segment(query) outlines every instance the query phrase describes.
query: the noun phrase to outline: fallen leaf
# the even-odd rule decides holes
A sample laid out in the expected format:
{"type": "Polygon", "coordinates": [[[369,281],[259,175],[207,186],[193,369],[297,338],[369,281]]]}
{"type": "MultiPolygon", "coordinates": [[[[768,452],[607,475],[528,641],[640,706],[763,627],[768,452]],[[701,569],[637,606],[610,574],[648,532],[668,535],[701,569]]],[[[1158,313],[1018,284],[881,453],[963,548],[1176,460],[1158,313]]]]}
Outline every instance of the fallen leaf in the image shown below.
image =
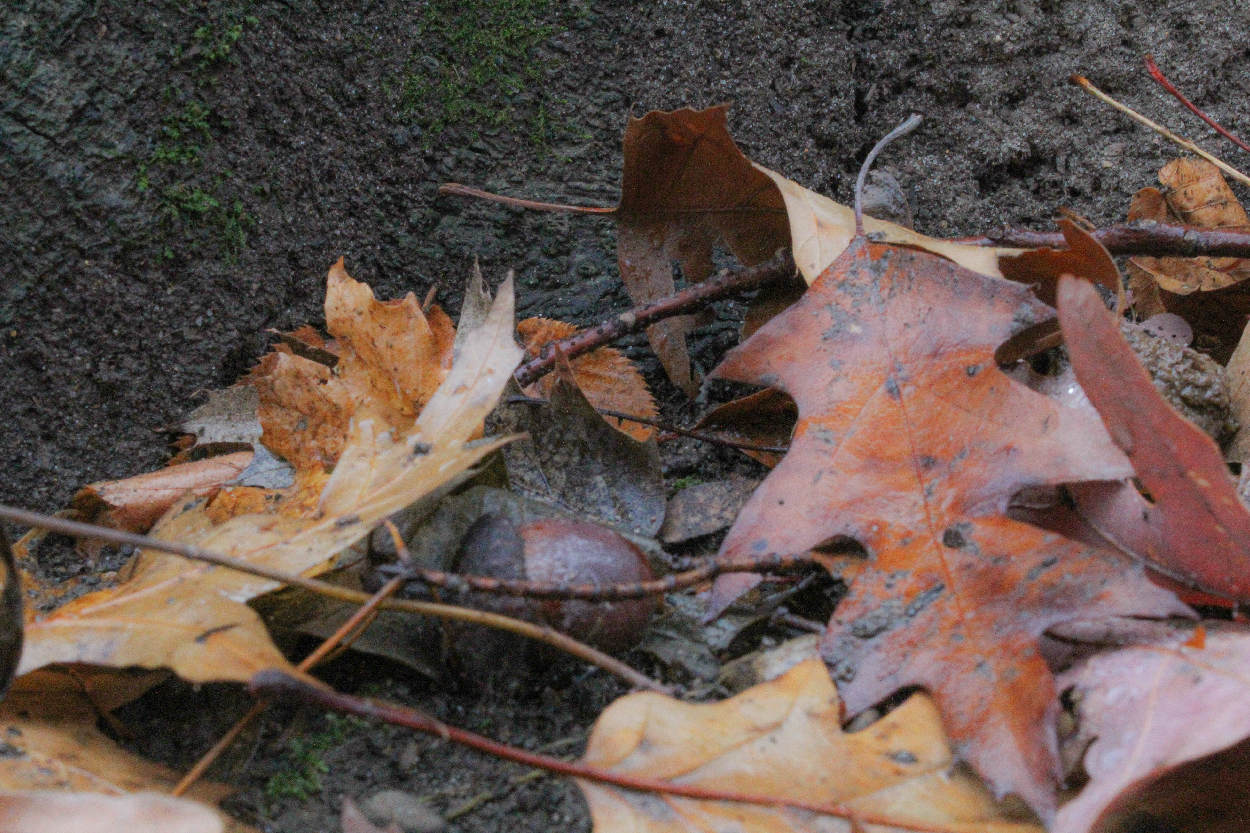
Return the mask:
{"type": "MultiPolygon", "coordinates": [[[[463,479],[477,462],[501,445],[501,441],[472,442],[523,353],[513,342],[512,284],[505,283],[486,323],[467,338],[460,359],[421,412],[410,431],[397,433],[361,408],[353,418],[346,445],[311,515],[302,518],[249,513],[216,525],[201,499],[185,500],[164,518],[152,534],[290,572],[307,573],[325,569],[333,557],[361,541],[380,520],[421,500],[433,501],[463,479]]],[[[263,667],[291,667],[270,640],[262,621],[245,602],[276,587],[275,582],[146,550],[136,557],[128,582],[84,596],[29,624],[20,674],[55,663],[79,662],[116,667],[170,668],[189,681],[246,680],[263,667]]]]}
{"type": "Polygon", "coordinates": [[[662,467],[654,440],[640,442],[610,426],[593,408],[564,370],[559,370],[547,404],[518,404],[501,407],[492,418],[491,430],[501,433],[524,433],[529,435],[504,449],[509,481],[516,491],[626,531],[653,537],[662,525],[665,502],[662,467]]]}
{"type": "Polygon", "coordinates": [[[1173,411],[1155,388],[1149,376],[1093,288],[1069,277],[1060,282],[1059,317],[1077,379],[1103,420],[1114,441],[1128,456],[1138,477],[1152,497],[1148,502],[1130,482],[1070,486],[1082,515],[1104,536],[1164,574],[1206,591],[1240,601],[1250,601],[1250,513],[1240,501],[1220,450],[1209,436],[1173,411]]]}
{"type": "Polygon", "coordinates": [[[1121,277],[1114,261],[1104,246],[1070,220],[1061,219],[1058,223],[1068,247],[1064,249],[1039,249],[999,258],[999,266],[1004,277],[1033,287],[1035,294],[1045,303],[1053,306],[1059,276],[1063,274],[1077,275],[1105,288],[1113,295],[1121,291],[1121,277]]]}
{"type": "Polygon", "coordinates": [[[1245,627],[1223,623],[1207,623],[1204,649],[1186,648],[1194,627],[1176,626],[1170,639],[1095,655],[1058,678],[1062,688],[1071,690],[1080,732],[1074,743],[1089,746],[1082,761],[1090,780],[1057,814],[1054,833],[1103,833],[1123,829],[1118,823],[1140,814],[1154,819],[1156,830],[1235,830],[1244,827],[1247,787],[1246,751],[1237,756],[1243,765],[1219,786],[1208,770],[1192,763],[1243,744],[1250,735],[1250,633],[1245,627]]]}
{"type": "Polygon", "coordinates": [[[1227,364],[1227,377],[1229,385],[1229,396],[1232,413],[1239,424],[1239,428],[1228,449],[1227,459],[1234,462],[1243,462],[1250,458],[1250,338],[1244,331],[1227,364]]]}
{"type": "Polygon", "coordinates": [[[253,452],[245,451],[172,466],[124,479],[94,483],[83,488],[75,495],[71,504],[84,520],[99,525],[131,532],[144,533],[179,500],[189,494],[200,496],[211,494],[223,485],[236,479],[253,460],[253,452]]]}
{"type": "MultiPolygon", "coordinates": [[[[746,159],[726,128],[727,104],[701,110],[654,111],[628,121],[625,134],[621,203],[615,209],[563,206],[516,200],[458,186],[444,186],[456,192],[533,208],[614,216],[619,223],[618,256],[622,279],[634,304],[643,305],[674,292],[673,262],[680,264],[682,277],[690,284],[703,281],[714,273],[714,248],[719,241],[744,265],[755,265],[773,256],[777,249],[791,244],[796,262],[809,283],[846,248],[854,234],[854,212],[746,159]]],[[[917,246],[946,255],[972,270],[998,276],[997,256],[1019,251],[972,246],[929,238],[892,223],[866,218],[866,229],[883,240],[917,246]]],[[[670,378],[693,397],[699,385],[692,375],[684,338],[691,328],[691,318],[678,316],[649,327],[647,337],[670,378]]],[[[775,297],[767,290],[760,294],[771,302],[775,297]]],[[[758,312],[749,315],[755,322],[761,317],[758,312]]]]}
{"type": "Polygon", "coordinates": [[[151,793],[117,796],[82,793],[44,792],[0,792],[0,828],[7,833],[46,833],[52,829],[60,833],[222,833],[226,828],[220,816],[209,808],[194,801],[151,793]]]}
{"type": "MultiPolygon", "coordinates": [[[[569,361],[575,383],[595,409],[615,411],[653,419],[658,415],[658,408],[645,381],[632,362],[617,349],[602,347],[569,361]]],[[[579,331],[575,325],[544,318],[530,318],[517,323],[517,329],[528,359],[536,358],[544,345],[572,336],[579,331]]],[[[639,441],[645,441],[656,435],[656,429],[648,424],[625,421],[604,414],[607,423],[639,441]]],[[[555,381],[555,374],[548,374],[523,390],[529,397],[548,398],[555,381]]]]}
{"type": "Polygon", "coordinates": [[[660,540],[667,544],[680,543],[728,528],[737,516],[742,507],[759,484],[758,480],[737,478],[698,484],[685,488],[668,500],[664,523],[659,533],[660,540]]]}
{"type": "MultiPolygon", "coordinates": [[[[1131,259],[1128,266],[1129,288],[1133,291],[1138,312],[1147,317],[1164,312],[1177,313],[1187,320],[1199,336],[1207,336],[1221,346],[1216,358],[1223,361],[1239,338],[1250,310],[1250,288],[1243,283],[1250,274],[1250,260],[1234,258],[1159,258],[1139,256],[1131,259]]],[[[1183,223],[1202,229],[1250,229],[1250,220],[1217,167],[1202,159],[1175,159],[1160,170],[1158,177],[1167,190],[1166,194],[1154,188],[1141,189],[1134,197],[1128,213],[1129,222],[1183,223]]]]}
{"type": "Polygon", "coordinates": [[[197,444],[224,442],[258,443],[263,429],[257,416],[259,399],[255,390],[248,385],[235,385],[223,390],[216,390],[208,392],[208,401],[191,412],[180,424],[179,429],[193,436],[197,444]]]}
{"type": "MultiPolygon", "coordinates": [[[[789,445],[798,417],[798,411],[793,399],[783,392],[769,388],[724,404],[712,410],[696,424],[695,429],[731,441],[764,448],[785,448],[789,445]]],[[[785,452],[744,449],[744,453],[771,468],[777,466],[785,452]]]]}
{"type": "MultiPolygon", "coordinates": [[[[716,704],[691,704],[653,693],[631,694],[615,702],[598,718],[581,762],[616,773],[663,780],[678,785],[844,807],[877,830],[895,829],[881,824],[887,818],[919,829],[984,833],[1041,831],[1025,814],[997,805],[982,783],[957,767],[931,699],[919,693],[860,733],[844,733],[837,695],[823,662],[809,658],[777,679],[716,704]]],[[[846,830],[847,820],[806,810],[622,790],[603,783],[577,780],[591,808],[595,833],[748,830],[761,833],[846,830]]]]}
{"type": "Polygon", "coordinates": [[[401,833],[400,828],[393,822],[384,830],[376,826],[368,819],[351,798],[344,797],[341,816],[342,833],[401,833]]]}
{"type": "MultiPolygon", "coordinates": [[[[1066,408],[1010,379],[994,363],[995,348],[1013,333],[1053,314],[1020,284],[981,275],[928,252],[871,244],[860,238],[813,284],[804,298],[729,354],[715,376],[780,388],[796,401],[800,417],[789,451],[743,509],[720,550],[725,558],[803,552],[850,537],[865,548],[871,561],[855,578],[831,621],[822,646],[851,714],[864,710],[901,688],[920,685],[933,693],[959,751],[1000,793],[1016,792],[1046,820],[1053,815],[1059,767],[1053,740],[1056,702],[1052,677],[1036,643],[1047,627],[1067,619],[1097,615],[1165,616],[1184,608],[1120,554],[1089,549],[1004,516],[1013,495],[1028,487],[1128,476],[1132,470],[1091,413],[1066,408]]],[[[713,611],[732,596],[721,594],[713,611]]]]}
{"type": "Polygon", "coordinates": [[[449,373],[456,334],[450,319],[436,305],[424,314],[413,293],[397,301],[377,302],[369,286],[349,278],[341,258],[329,271],[325,307],[327,327],[336,340],[338,360],[334,367],[297,355],[284,345],[264,357],[246,380],[259,394],[258,416],[264,429],[261,441],[301,471],[332,468],[343,448],[352,415],[363,406],[390,428],[405,431],[449,373]]]}

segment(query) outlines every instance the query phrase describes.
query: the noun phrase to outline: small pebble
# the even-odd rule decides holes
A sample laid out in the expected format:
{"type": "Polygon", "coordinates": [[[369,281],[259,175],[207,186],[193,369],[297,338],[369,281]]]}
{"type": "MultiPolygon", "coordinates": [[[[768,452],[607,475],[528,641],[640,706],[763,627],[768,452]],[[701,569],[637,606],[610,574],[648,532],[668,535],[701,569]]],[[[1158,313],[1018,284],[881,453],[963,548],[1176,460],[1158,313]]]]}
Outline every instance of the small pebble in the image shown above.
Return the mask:
{"type": "Polygon", "coordinates": [[[370,797],[361,806],[361,810],[374,824],[383,827],[393,823],[404,833],[437,833],[446,829],[446,821],[422,799],[410,793],[399,790],[385,790],[370,797]]]}

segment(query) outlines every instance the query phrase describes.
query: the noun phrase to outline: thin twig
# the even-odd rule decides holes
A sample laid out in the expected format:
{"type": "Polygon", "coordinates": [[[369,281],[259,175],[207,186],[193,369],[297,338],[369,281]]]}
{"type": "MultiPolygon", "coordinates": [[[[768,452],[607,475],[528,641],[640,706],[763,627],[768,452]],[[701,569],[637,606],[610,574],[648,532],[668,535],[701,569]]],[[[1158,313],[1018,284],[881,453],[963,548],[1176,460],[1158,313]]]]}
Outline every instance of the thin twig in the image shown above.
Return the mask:
{"type": "Polygon", "coordinates": [[[1189,141],[1142,115],[1103,92],[1082,76],[1072,74],[1070,81],[1109,105],[1122,112],[1183,148],[1207,160],[1235,179],[1250,187],[1250,177],[1189,141]]]}
{"type": "Polygon", "coordinates": [[[640,331],[663,319],[700,310],[713,301],[755,288],[765,283],[795,275],[796,268],[788,249],[778,251],[770,260],[752,267],[734,269],[648,305],[624,313],[565,339],[544,345],[538,357],[523,364],[513,374],[520,387],[525,388],[553,369],[556,363],[556,344],[570,360],[629,334],[640,331]]]}
{"type": "Polygon", "coordinates": [[[499,579],[485,576],[450,573],[418,567],[382,567],[386,571],[433,586],[460,593],[472,591],[537,599],[599,601],[622,601],[664,594],[699,584],[723,574],[738,572],[775,572],[819,564],[809,553],[793,554],[770,554],[738,559],[712,560],[697,568],[648,581],[601,585],[572,585],[550,582],[499,579]]]}
{"type": "MultiPolygon", "coordinates": [[[[1168,257],[1250,257],[1250,233],[1225,229],[1197,229],[1190,226],[1163,223],[1111,226],[1090,232],[1112,255],[1168,257]]],[[[1025,229],[1003,229],[979,238],[968,238],[957,241],[972,245],[995,246],[1018,248],[1066,248],[1066,243],[1061,233],[1055,232],[1039,232],[1025,229]]]]}
{"type": "Polygon", "coordinates": [[[720,790],[609,771],[576,761],[570,761],[509,746],[463,729],[448,725],[412,708],[344,694],[318,687],[276,669],[259,671],[248,684],[253,695],[286,697],[333,711],[402,726],[458,743],[503,759],[575,778],[611,785],[623,789],[668,795],[704,801],[725,801],[759,806],[792,808],[842,818],[851,818],[852,813],[860,822],[928,833],[944,833],[953,829],[942,826],[924,825],[882,814],[853,810],[845,806],[778,797],[720,790]]]}
{"type": "Polygon", "coordinates": [[[1220,134],[1231,141],[1243,150],[1250,151],[1250,146],[1232,134],[1219,123],[1195,105],[1174,86],[1166,77],[1159,68],[1152,55],[1146,54],[1145,61],[1148,71],[1154,80],[1182,104],[1220,134]]]}
{"type": "MultiPolygon", "coordinates": [[[[94,538],[128,546],[157,550],[302,588],[321,595],[356,604],[369,602],[369,594],[321,581],[260,566],[193,546],[62,519],[0,505],[0,518],[24,525],[41,527],[70,536],[94,538]]],[[[450,605],[404,599],[387,599],[380,605],[384,609],[462,621],[508,631],[549,644],[619,677],[636,687],[667,693],[671,690],[612,657],[553,629],[494,613],[450,605]]]]}
{"type": "MultiPolygon", "coordinates": [[[[594,407],[595,411],[604,416],[644,424],[678,435],[713,444],[749,451],[777,453],[787,453],[788,447],[782,446],[762,446],[723,438],[713,434],[696,430],[682,428],[661,420],[617,411],[610,409],[594,407]]],[[[509,403],[539,406],[549,404],[547,399],[524,396],[512,396],[505,400],[509,403]]]]}

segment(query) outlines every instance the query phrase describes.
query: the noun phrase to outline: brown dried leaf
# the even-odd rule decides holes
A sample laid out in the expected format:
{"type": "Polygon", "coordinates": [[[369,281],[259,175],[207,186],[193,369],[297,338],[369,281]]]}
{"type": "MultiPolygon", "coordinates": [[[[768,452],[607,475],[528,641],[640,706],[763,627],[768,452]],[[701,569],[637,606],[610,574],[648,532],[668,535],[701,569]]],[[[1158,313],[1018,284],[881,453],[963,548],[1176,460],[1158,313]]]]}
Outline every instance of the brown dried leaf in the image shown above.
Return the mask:
{"type": "MultiPolygon", "coordinates": [[[[1173,312],[1185,318],[1199,335],[1214,339],[1224,347],[1215,351],[1222,361],[1239,338],[1250,310],[1250,288],[1243,283],[1250,274],[1250,260],[1235,258],[1163,258],[1137,257],[1130,260],[1128,270],[1136,307],[1141,315],[1147,317],[1163,312],[1173,312]]],[[[1168,189],[1166,193],[1153,188],[1143,189],[1134,196],[1128,215],[1129,222],[1148,221],[1189,224],[1199,228],[1250,228],[1250,220],[1218,169],[1206,160],[1177,158],[1159,171],[1159,179],[1168,189]]]]}
{"type": "MultiPolygon", "coordinates": [[[[574,380],[592,407],[654,419],[658,414],[658,409],[647,384],[634,365],[620,351],[610,347],[602,347],[569,361],[574,380]]],[[[530,318],[517,323],[517,329],[528,359],[536,358],[544,345],[572,336],[578,332],[576,325],[545,318],[530,318]]],[[[651,425],[621,420],[604,414],[604,421],[638,441],[645,441],[656,435],[656,429],[651,425]]],[[[547,399],[555,382],[555,374],[548,374],[523,390],[528,396],[547,399]]]]}
{"type": "Polygon", "coordinates": [[[799,420],[789,452],[744,507],[720,552],[728,557],[804,552],[844,537],[858,541],[870,555],[869,566],[856,576],[830,624],[821,650],[836,670],[849,711],[862,711],[903,687],[921,686],[932,692],[961,754],[1001,792],[1015,791],[1046,819],[1053,811],[1059,769],[1053,741],[1056,689],[1037,642],[1049,626],[1075,617],[1167,614],[1184,609],[1121,554],[1085,548],[1004,516],[1012,496],[1026,487],[1125,477],[1132,471],[1092,414],[1063,407],[1010,379],[994,364],[994,349],[1015,331],[1052,315],[1024,286],[974,273],[928,252],[870,244],[860,239],[814,283],[802,300],[728,355],[717,376],[782,388],[798,403],[799,420]]]}
{"type": "MultiPolygon", "coordinates": [[[[758,685],[728,700],[710,704],[691,704],[653,693],[632,694],[613,703],[598,719],[581,762],[614,772],[665,780],[680,785],[846,807],[873,831],[890,830],[880,824],[885,818],[922,829],[976,833],[1040,833],[1042,827],[996,803],[979,780],[954,766],[954,757],[931,699],[919,693],[862,732],[843,733],[837,694],[822,661],[809,658],[774,681],[758,685]]],[[[849,830],[847,819],[802,810],[619,790],[604,784],[578,780],[590,806],[596,833],[699,833],[710,830],[748,830],[760,833],[790,833],[849,830]]]]}
{"type": "MultiPolygon", "coordinates": [[[[523,353],[513,342],[512,288],[505,283],[485,325],[467,338],[459,361],[408,431],[400,433],[361,409],[352,422],[344,451],[311,512],[301,518],[249,513],[215,524],[202,499],[186,500],[162,520],[153,534],[241,558],[249,562],[294,573],[323,570],[331,558],[360,541],[383,518],[422,499],[431,499],[459,482],[477,462],[500,445],[500,441],[470,444],[523,353]]],[[[265,667],[291,668],[271,642],[261,620],[245,601],[275,588],[275,582],[146,550],[136,558],[129,582],[87,595],[29,624],[20,674],[55,663],[81,662],[118,667],[170,668],[190,681],[246,680],[265,667]]]]}
{"type": "MultiPolygon", "coordinates": [[[[729,402],[715,408],[698,422],[695,429],[735,442],[761,447],[784,448],[789,445],[798,417],[798,411],[793,399],[785,393],[769,388],[729,402]]],[[[745,453],[770,468],[776,467],[785,452],[744,450],[745,453]]]]}

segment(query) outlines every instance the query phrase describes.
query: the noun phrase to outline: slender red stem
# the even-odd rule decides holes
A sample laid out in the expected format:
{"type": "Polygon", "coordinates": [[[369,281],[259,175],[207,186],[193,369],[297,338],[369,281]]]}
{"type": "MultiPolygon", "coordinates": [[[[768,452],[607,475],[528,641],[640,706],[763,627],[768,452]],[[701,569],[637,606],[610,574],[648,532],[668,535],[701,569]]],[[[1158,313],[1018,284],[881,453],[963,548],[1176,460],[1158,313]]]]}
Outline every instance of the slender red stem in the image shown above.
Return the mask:
{"type": "Polygon", "coordinates": [[[704,801],[725,801],[763,806],[792,808],[843,818],[855,817],[860,822],[929,833],[938,833],[948,828],[922,825],[882,814],[853,810],[842,805],[803,801],[796,799],[719,790],[609,771],[579,762],[573,762],[509,746],[463,729],[445,724],[417,710],[395,704],[343,694],[326,687],[317,686],[275,669],[257,672],[249,683],[249,691],[256,696],[289,698],[337,712],[405,727],[464,745],[503,759],[575,778],[606,784],[629,790],[663,794],[704,801]]]}
{"type": "Polygon", "coordinates": [[[1250,146],[1232,134],[1215,120],[1195,105],[1174,86],[1164,75],[1155,62],[1152,55],[1146,54],[1145,61],[1148,70],[1153,79],[1187,108],[1220,134],[1244,150],[1250,151],[1250,146]]]}

